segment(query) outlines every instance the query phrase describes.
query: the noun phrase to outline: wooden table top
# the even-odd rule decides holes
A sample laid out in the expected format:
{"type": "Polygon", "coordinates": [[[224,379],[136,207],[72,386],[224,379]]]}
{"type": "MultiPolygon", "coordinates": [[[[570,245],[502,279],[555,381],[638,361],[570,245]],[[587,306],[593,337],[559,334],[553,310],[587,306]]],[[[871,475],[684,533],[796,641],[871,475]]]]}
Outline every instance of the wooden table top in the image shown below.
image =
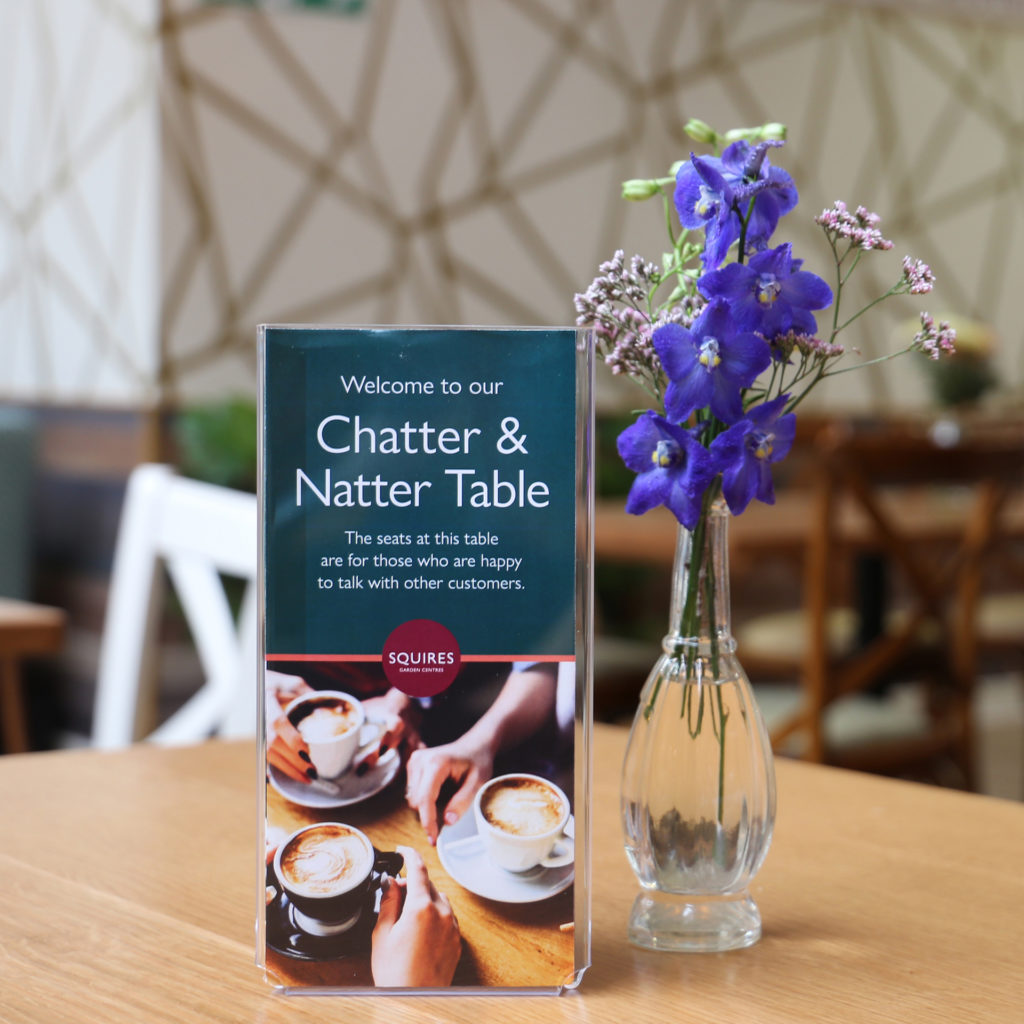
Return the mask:
{"type": "MultiPolygon", "coordinates": [[[[729,519],[730,558],[734,568],[742,569],[747,562],[769,553],[785,557],[800,556],[812,529],[813,506],[809,492],[797,488],[779,492],[775,505],[753,501],[742,514],[729,519]]],[[[658,507],[640,517],[626,513],[623,500],[602,499],[595,504],[594,549],[597,561],[628,561],[659,565],[672,565],[679,522],[665,507],[658,507]]],[[[924,489],[902,492],[895,498],[881,502],[907,536],[923,544],[940,543],[958,538],[963,530],[969,495],[952,491],[941,493],[924,489]]],[[[876,536],[862,508],[844,502],[835,510],[838,532],[850,546],[872,546],[876,536]]],[[[1024,495],[1013,495],[1001,517],[1001,528],[1008,537],[1024,538],[1024,495]]]]}
{"type": "Polygon", "coordinates": [[[10,598],[0,597],[0,656],[50,653],[58,649],[62,642],[67,613],[58,608],[10,598]]]}
{"type": "Polygon", "coordinates": [[[48,1022],[122,1024],[336,1021],[558,1022],[661,1024],[667,1022],[870,1022],[1019,1022],[1024,1001],[1024,805],[791,762],[778,763],[779,811],[773,847],[753,889],[764,915],[764,938],[751,949],[716,955],[667,954],[637,950],[625,942],[626,918],[637,888],[622,851],[618,811],[619,772],[626,732],[600,725],[595,735],[593,964],[576,992],[556,997],[287,998],[273,993],[254,964],[253,924],[261,892],[254,864],[259,776],[252,742],[215,742],[192,748],[137,747],[123,752],[68,752],[0,757],[0,979],[0,1020],[7,1024],[48,1022]]]}

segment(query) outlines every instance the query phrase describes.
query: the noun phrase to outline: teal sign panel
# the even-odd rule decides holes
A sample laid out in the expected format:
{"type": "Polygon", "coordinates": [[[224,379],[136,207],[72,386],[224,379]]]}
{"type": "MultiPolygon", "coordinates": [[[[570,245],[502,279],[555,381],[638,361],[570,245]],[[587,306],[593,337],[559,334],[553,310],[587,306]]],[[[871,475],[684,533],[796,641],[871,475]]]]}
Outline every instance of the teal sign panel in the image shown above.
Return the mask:
{"type": "Polygon", "coordinates": [[[463,655],[550,656],[574,654],[576,614],[577,333],[571,329],[267,327],[261,330],[264,574],[267,655],[378,656],[391,632],[405,621],[428,618],[454,633],[463,655]]]}

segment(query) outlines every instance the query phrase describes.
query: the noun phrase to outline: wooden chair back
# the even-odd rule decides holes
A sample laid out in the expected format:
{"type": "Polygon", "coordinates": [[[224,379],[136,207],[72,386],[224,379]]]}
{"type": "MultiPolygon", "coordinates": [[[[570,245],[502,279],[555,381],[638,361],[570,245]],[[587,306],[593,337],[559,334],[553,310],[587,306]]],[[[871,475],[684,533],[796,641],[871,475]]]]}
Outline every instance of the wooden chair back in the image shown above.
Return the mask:
{"type": "Polygon", "coordinates": [[[849,766],[885,770],[901,761],[925,760],[942,753],[952,756],[970,786],[972,774],[970,705],[976,666],[976,618],[985,560],[992,554],[1010,498],[1024,480],[1024,437],[1014,434],[992,437],[969,437],[950,447],[941,447],[926,432],[908,428],[864,430],[832,426],[817,438],[810,498],[815,508],[804,562],[804,601],[808,639],[803,662],[803,708],[772,732],[777,745],[802,731],[809,760],[833,761],[825,739],[824,714],[834,701],[909,675],[928,679],[931,734],[900,749],[866,751],[861,758],[846,757],[849,766]],[[856,574],[850,567],[855,559],[872,559],[885,578],[884,590],[856,595],[861,617],[872,617],[879,627],[838,659],[827,641],[829,618],[840,601],[837,583],[849,584],[856,574]]]}

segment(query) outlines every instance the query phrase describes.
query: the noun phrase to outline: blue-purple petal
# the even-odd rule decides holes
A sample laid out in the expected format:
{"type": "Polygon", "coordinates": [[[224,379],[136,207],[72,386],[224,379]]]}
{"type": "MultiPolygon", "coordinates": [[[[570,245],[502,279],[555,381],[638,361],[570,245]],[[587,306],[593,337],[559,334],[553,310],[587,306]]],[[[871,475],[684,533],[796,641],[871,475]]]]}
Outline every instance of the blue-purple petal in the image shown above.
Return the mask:
{"type": "Polygon", "coordinates": [[[721,197],[724,202],[730,203],[732,199],[732,193],[726,179],[722,173],[722,164],[719,159],[712,157],[699,157],[691,154],[691,165],[707,187],[721,197]]]}
{"type": "Polygon", "coordinates": [[[689,229],[696,229],[702,227],[708,218],[699,216],[696,212],[696,206],[701,197],[701,179],[691,164],[686,163],[680,169],[677,175],[674,197],[674,202],[681,225],[689,229]]]}
{"type": "Polygon", "coordinates": [[[709,300],[721,299],[729,303],[730,307],[743,303],[752,297],[756,275],[747,265],[732,263],[724,267],[704,273],[697,281],[698,290],[709,300]]]}
{"type": "Polygon", "coordinates": [[[760,469],[755,460],[742,459],[723,473],[722,491],[730,511],[735,515],[742,513],[757,494],[760,484],[760,469]]]}
{"type": "Polygon", "coordinates": [[[638,515],[642,514],[662,504],[666,504],[669,497],[671,481],[669,475],[663,471],[659,472],[651,471],[637,475],[628,494],[625,506],[627,513],[638,515]]]}
{"type": "Polygon", "coordinates": [[[771,462],[777,462],[788,456],[795,439],[797,418],[795,414],[791,413],[780,417],[776,423],[773,430],[775,440],[771,462]]]}
{"type": "Polygon", "coordinates": [[[669,494],[664,502],[680,523],[688,529],[694,529],[699,519],[701,510],[701,494],[696,494],[680,481],[674,481],[669,494]]]}
{"type": "Polygon", "coordinates": [[[783,293],[787,301],[794,305],[807,309],[822,309],[830,305],[834,295],[826,282],[816,275],[810,272],[798,270],[784,279],[783,288],[783,293]]]}
{"type": "Polygon", "coordinates": [[[626,502],[626,511],[632,514],[641,514],[659,505],[667,505],[684,525],[693,528],[700,513],[702,496],[716,469],[709,454],[688,431],[649,410],[619,435],[618,448],[626,464],[637,473],[626,502]],[[659,443],[666,441],[673,442],[663,453],[659,443]]]}
{"type": "Polygon", "coordinates": [[[746,422],[741,420],[730,427],[714,439],[709,450],[715,465],[716,471],[724,470],[736,459],[742,455],[745,437],[749,426],[746,422]]]}
{"type": "Polygon", "coordinates": [[[691,331],[676,323],[667,323],[656,328],[652,334],[652,342],[666,375],[671,379],[683,376],[693,358],[694,340],[691,331]]]}
{"type": "Polygon", "coordinates": [[[716,373],[713,378],[713,392],[709,403],[712,412],[718,419],[727,424],[732,424],[741,418],[743,413],[741,389],[733,380],[721,373],[716,373]]]}
{"type": "Polygon", "coordinates": [[[790,307],[788,321],[785,327],[773,333],[780,333],[791,330],[799,334],[813,335],[817,333],[817,320],[809,311],[796,307],[790,307]]]}
{"type": "Polygon", "coordinates": [[[641,472],[650,468],[651,456],[659,440],[663,439],[666,435],[659,422],[660,418],[652,412],[645,412],[633,424],[622,431],[617,440],[617,449],[625,465],[635,472],[641,472]]]}
{"type": "Polygon", "coordinates": [[[712,377],[704,367],[694,358],[688,371],[678,379],[670,381],[666,389],[664,401],[666,414],[672,421],[679,422],[684,420],[695,410],[708,405],[712,398],[714,386],[712,377]]]}
{"type": "Polygon", "coordinates": [[[770,346],[762,338],[752,333],[739,333],[729,339],[726,357],[722,362],[727,365],[726,373],[739,382],[741,387],[746,387],[753,383],[757,376],[771,364],[770,346]]]}
{"type": "Polygon", "coordinates": [[[701,255],[701,262],[706,270],[718,267],[726,257],[732,245],[739,239],[741,228],[739,217],[734,211],[728,210],[725,215],[709,223],[705,233],[705,247],[701,255]]]}

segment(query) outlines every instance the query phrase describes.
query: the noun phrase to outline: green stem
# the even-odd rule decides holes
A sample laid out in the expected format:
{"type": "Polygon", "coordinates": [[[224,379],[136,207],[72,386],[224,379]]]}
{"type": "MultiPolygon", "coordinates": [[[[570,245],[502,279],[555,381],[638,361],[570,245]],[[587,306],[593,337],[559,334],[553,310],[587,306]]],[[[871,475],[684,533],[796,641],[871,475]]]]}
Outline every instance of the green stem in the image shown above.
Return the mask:
{"type": "MultiPolygon", "coordinates": [[[[679,714],[691,740],[698,741],[708,720],[718,748],[717,817],[719,824],[724,820],[727,712],[719,678],[721,673],[721,652],[716,604],[718,576],[711,523],[712,507],[720,494],[720,484],[717,480],[705,492],[699,518],[689,534],[679,533],[677,557],[683,564],[677,564],[674,578],[679,589],[673,589],[669,637],[643,708],[643,716],[649,720],[665,682],[677,675],[682,688],[679,714]]],[[[705,428],[712,436],[717,429],[713,421],[705,428]]]]}
{"type": "Polygon", "coordinates": [[[675,237],[672,215],[674,207],[670,197],[662,188],[661,192],[667,231],[670,241],[674,250],[678,251],[679,241],[675,237]]]}
{"type": "Polygon", "coordinates": [[[743,264],[745,259],[745,250],[746,238],[749,222],[754,208],[754,204],[756,196],[752,196],[749,201],[746,216],[740,215],[738,208],[734,205],[736,212],[740,217],[741,221],[741,227],[738,241],[737,264],[743,264]]]}
{"type": "MultiPolygon", "coordinates": [[[[695,740],[700,734],[703,724],[705,697],[703,685],[698,684],[699,693],[698,698],[698,706],[696,720],[696,725],[693,722],[691,713],[687,713],[687,727],[690,737],[695,740]]],[[[689,699],[686,701],[688,712],[692,712],[692,706],[693,702],[692,697],[693,687],[687,681],[683,686],[684,692],[689,699]]]]}
{"type": "Polygon", "coordinates": [[[715,687],[719,712],[720,726],[718,735],[719,745],[718,797],[717,806],[717,815],[719,823],[723,823],[724,815],[724,791],[726,727],[728,715],[725,710],[720,685],[715,687]]]}
{"type": "MultiPolygon", "coordinates": [[[[715,483],[708,487],[704,494],[700,516],[692,534],[690,549],[690,561],[686,577],[686,591],[680,626],[680,635],[685,638],[699,636],[698,602],[702,578],[707,586],[705,601],[711,624],[715,619],[713,580],[713,564],[706,573],[702,572],[705,553],[707,528],[711,507],[718,494],[719,486],[715,483]]],[[[687,679],[692,674],[698,653],[698,646],[691,644],[684,649],[684,672],[687,679]]],[[[711,644],[713,670],[717,675],[718,661],[717,632],[712,627],[710,640],[711,644]]],[[[708,429],[712,435],[708,443],[717,432],[713,423],[708,429]]]]}
{"type": "Polygon", "coordinates": [[[844,280],[841,269],[842,260],[846,257],[840,257],[836,248],[835,242],[831,235],[827,235],[830,247],[832,251],[836,270],[836,289],[833,304],[833,313],[831,337],[833,340],[838,332],[838,320],[842,291],[844,280]]]}
{"type": "MultiPolygon", "coordinates": [[[[834,323],[831,339],[832,340],[842,331],[868,311],[890,297],[898,293],[899,286],[895,286],[882,295],[877,297],[854,314],[842,324],[836,327],[834,323]]],[[[836,307],[836,314],[838,314],[838,298],[837,296],[836,307]]]]}
{"type": "Polygon", "coordinates": [[[907,348],[891,353],[886,354],[854,365],[843,367],[821,373],[820,378],[831,377],[844,373],[862,369],[864,367],[885,362],[889,360],[908,353],[913,350],[913,346],[908,346],[907,348]]]}

